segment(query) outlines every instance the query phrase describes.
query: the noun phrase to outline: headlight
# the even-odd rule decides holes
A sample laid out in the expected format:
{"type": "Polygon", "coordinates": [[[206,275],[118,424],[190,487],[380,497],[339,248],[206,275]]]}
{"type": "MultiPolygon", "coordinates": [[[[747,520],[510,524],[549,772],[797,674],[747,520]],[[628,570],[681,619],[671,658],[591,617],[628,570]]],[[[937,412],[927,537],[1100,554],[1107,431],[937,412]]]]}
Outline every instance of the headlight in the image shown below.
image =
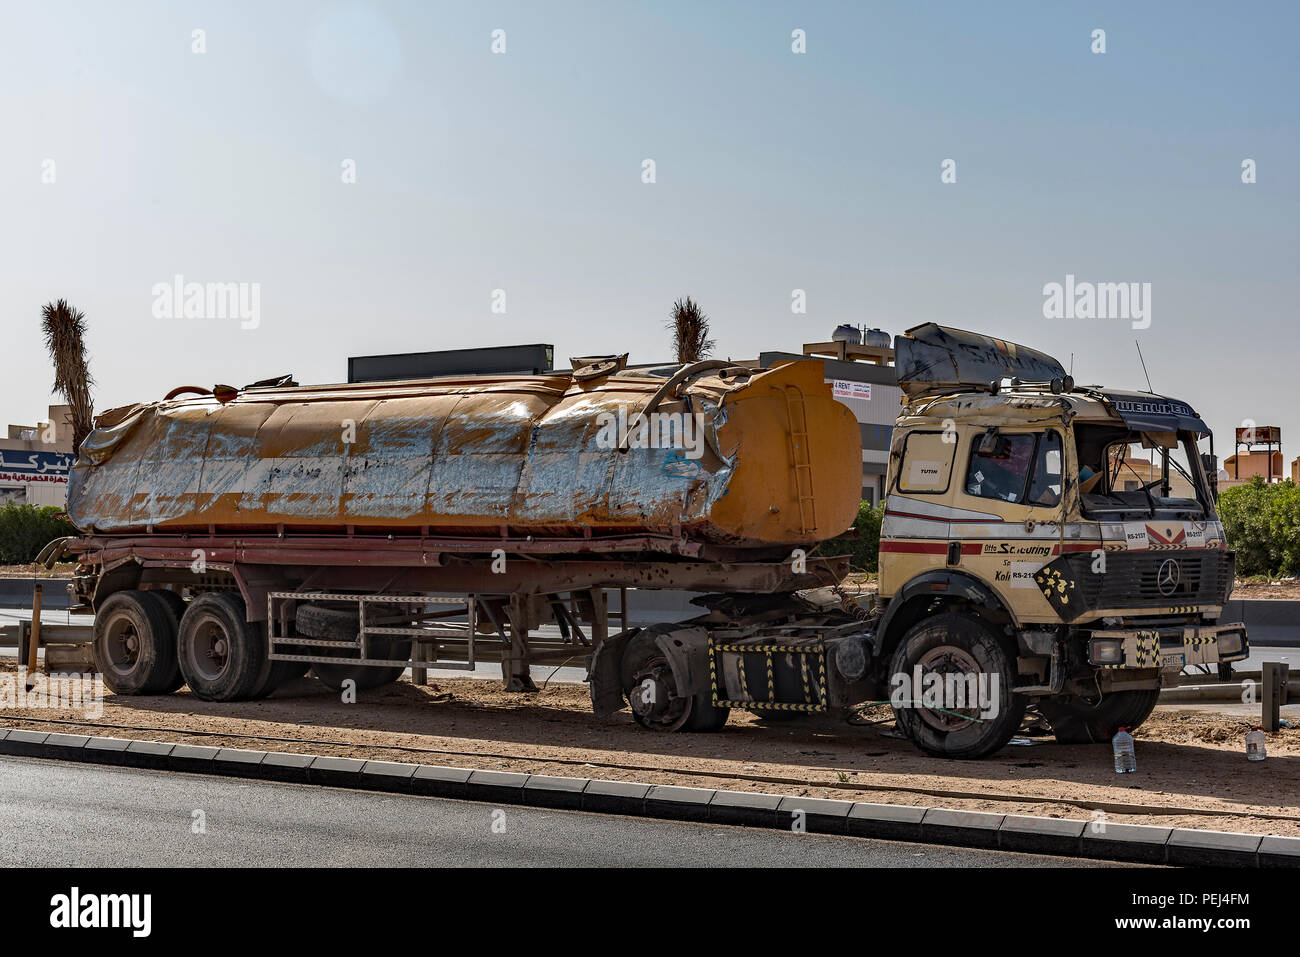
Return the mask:
{"type": "Polygon", "coordinates": [[[1217,639],[1217,645],[1220,658],[1233,655],[1238,654],[1242,651],[1242,636],[1240,632],[1229,632],[1220,634],[1217,639]]]}
{"type": "Polygon", "coordinates": [[[1123,644],[1121,639],[1115,638],[1094,638],[1090,641],[1089,656],[1090,662],[1097,665],[1108,665],[1123,664],[1123,644]]]}

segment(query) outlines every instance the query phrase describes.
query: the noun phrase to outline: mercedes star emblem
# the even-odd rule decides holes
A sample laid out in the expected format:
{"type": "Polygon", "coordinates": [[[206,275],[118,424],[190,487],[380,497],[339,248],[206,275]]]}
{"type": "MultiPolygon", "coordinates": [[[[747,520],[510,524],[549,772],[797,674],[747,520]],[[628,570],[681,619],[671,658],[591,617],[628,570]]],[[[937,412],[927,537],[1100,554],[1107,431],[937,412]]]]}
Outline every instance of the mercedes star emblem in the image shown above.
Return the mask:
{"type": "Polygon", "coordinates": [[[1173,559],[1167,559],[1161,565],[1158,570],[1156,583],[1161,596],[1171,596],[1176,590],[1181,580],[1181,571],[1178,562],[1173,559]]]}

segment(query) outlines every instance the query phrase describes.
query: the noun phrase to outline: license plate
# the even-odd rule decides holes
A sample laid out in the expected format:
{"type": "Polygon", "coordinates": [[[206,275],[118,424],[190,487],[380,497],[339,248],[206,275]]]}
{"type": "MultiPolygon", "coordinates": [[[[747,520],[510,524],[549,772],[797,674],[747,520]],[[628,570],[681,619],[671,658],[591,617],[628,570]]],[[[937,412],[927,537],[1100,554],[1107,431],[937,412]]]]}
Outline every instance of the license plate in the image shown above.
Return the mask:
{"type": "Polygon", "coordinates": [[[1161,655],[1160,662],[1161,670],[1176,670],[1180,671],[1186,666],[1186,655],[1180,652],[1178,653],[1166,653],[1161,655]]]}

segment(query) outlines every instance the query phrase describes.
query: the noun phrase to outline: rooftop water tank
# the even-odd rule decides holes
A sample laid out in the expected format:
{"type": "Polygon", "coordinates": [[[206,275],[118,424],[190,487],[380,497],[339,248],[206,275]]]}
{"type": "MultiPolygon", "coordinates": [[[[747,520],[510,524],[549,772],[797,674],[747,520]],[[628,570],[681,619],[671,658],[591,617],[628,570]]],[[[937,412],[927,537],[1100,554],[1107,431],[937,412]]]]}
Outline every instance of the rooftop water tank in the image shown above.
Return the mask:
{"type": "Polygon", "coordinates": [[[832,335],[832,341],[838,342],[842,341],[857,345],[862,343],[862,333],[857,327],[846,324],[840,324],[834,331],[832,335]]]}
{"type": "Polygon", "coordinates": [[[887,349],[891,347],[892,340],[889,334],[877,328],[873,328],[866,331],[863,338],[863,344],[869,347],[887,349]]]}

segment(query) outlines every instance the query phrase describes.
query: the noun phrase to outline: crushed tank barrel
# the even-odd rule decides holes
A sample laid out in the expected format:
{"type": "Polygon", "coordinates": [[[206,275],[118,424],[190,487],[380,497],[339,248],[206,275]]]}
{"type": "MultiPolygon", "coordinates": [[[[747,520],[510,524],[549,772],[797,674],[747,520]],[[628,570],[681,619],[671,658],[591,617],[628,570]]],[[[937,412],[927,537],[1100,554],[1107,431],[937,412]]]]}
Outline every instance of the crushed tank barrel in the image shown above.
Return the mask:
{"type": "Polygon", "coordinates": [[[227,401],[212,395],[187,396],[111,410],[98,417],[71,473],[67,512],[78,529],[102,535],[148,532],[384,530],[442,535],[572,537],[592,533],[670,534],[740,548],[806,544],[841,535],[854,521],[861,493],[861,433],[851,410],[833,399],[818,362],[795,361],[764,371],[704,367],[665,390],[665,378],[626,371],[582,382],[567,373],[322,386],[249,388],[227,401]],[[637,418],[653,402],[649,418],[637,418]]]}

